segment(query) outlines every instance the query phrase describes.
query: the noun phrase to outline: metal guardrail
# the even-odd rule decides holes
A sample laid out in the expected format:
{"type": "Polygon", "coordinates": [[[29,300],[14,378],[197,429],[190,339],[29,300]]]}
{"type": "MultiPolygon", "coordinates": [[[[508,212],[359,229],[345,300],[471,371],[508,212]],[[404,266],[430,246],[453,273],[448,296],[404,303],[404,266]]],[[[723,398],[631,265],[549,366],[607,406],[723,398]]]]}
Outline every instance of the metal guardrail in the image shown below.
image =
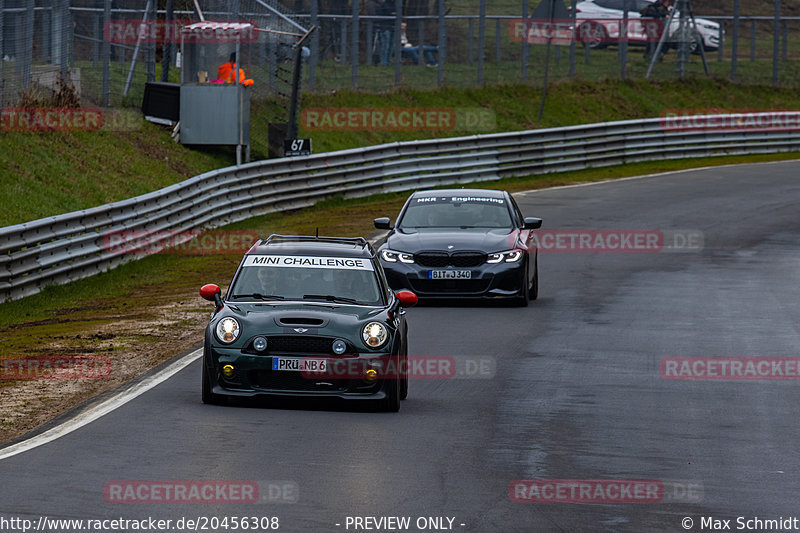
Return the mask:
{"type": "Polygon", "coordinates": [[[663,127],[663,119],[654,118],[442,139],[397,142],[370,147],[317,154],[311,156],[269,160],[211,171],[149,194],[88,209],[0,228],[0,302],[37,293],[46,285],[64,283],[96,274],[140,256],[113,252],[107,244],[109,235],[130,232],[154,234],[217,227],[263,214],[310,206],[322,199],[341,194],[347,198],[447,184],[455,184],[645,161],[723,155],[800,151],[800,131],[743,130],[737,131],[669,131],[663,127]]]}

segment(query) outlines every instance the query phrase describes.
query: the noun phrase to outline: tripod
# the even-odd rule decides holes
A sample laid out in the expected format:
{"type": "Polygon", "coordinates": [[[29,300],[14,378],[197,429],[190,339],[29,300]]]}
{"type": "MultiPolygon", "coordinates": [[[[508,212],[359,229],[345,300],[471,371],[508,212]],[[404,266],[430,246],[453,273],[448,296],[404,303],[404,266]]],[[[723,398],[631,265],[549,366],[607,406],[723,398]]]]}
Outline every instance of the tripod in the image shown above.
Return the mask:
{"type": "Polygon", "coordinates": [[[649,78],[652,71],[670,33],[676,12],[680,12],[678,28],[678,71],[682,79],[685,73],[685,64],[688,58],[688,46],[690,41],[695,40],[701,56],[706,75],[710,73],[706,59],[703,41],[702,37],[698,30],[692,7],[691,0],[677,0],[675,7],[671,10],[655,51],[653,55],[645,77],[649,78]]]}

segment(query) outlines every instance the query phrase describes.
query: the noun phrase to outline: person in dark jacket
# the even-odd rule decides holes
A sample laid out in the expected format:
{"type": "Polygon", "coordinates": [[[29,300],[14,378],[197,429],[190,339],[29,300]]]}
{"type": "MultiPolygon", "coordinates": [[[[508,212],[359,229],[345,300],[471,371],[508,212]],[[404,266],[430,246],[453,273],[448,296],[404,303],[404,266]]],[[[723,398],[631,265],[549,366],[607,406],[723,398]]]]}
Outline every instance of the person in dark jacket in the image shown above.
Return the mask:
{"type": "MultiPolygon", "coordinates": [[[[375,26],[378,37],[378,41],[380,53],[380,64],[386,66],[390,64],[393,50],[394,40],[394,20],[382,19],[376,22],[375,26]]],[[[384,0],[378,4],[378,15],[386,17],[394,17],[396,14],[394,7],[394,0],[384,0]]]]}
{"type": "MultiPolygon", "coordinates": [[[[643,9],[642,14],[642,18],[649,18],[659,23],[659,32],[652,32],[648,31],[647,41],[647,45],[644,58],[649,59],[655,52],[662,33],[667,30],[666,25],[666,20],[669,15],[669,9],[671,4],[671,0],[656,0],[643,9]]],[[[662,57],[665,52],[662,47],[662,57]]],[[[648,21],[644,21],[646,25],[648,21]]]]}

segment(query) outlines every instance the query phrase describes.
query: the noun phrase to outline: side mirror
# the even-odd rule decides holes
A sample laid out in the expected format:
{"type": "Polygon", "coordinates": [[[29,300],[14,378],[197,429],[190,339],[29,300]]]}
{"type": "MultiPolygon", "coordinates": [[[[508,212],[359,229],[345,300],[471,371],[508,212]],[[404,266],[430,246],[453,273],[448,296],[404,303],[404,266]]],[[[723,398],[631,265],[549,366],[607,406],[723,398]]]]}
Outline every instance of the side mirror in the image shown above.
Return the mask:
{"type": "Polygon", "coordinates": [[[215,284],[207,284],[200,288],[200,296],[205,299],[211,301],[215,303],[216,309],[219,309],[223,307],[221,296],[221,289],[215,284]]]}
{"type": "Polygon", "coordinates": [[[542,224],[542,219],[534,217],[525,217],[524,222],[523,229],[537,229],[541,228],[542,224]]]}
{"type": "Polygon", "coordinates": [[[396,293],[397,297],[403,307],[412,307],[418,303],[418,298],[416,294],[408,290],[401,290],[396,293]]]}
{"type": "Polygon", "coordinates": [[[374,225],[376,229],[392,230],[390,218],[386,217],[374,218],[374,225]]]}

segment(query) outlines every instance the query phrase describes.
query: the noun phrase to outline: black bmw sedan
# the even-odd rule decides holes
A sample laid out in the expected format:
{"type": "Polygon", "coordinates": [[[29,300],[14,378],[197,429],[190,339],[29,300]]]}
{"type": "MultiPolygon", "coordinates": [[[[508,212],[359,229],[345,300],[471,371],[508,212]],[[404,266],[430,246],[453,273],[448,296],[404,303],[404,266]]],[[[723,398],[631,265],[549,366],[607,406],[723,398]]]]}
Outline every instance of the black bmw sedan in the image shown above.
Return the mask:
{"type": "Polygon", "coordinates": [[[379,259],[385,271],[388,282],[393,289],[409,289],[422,298],[509,298],[524,306],[538,295],[538,261],[533,230],[541,227],[542,219],[524,216],[508,191],[473,189],[442,190],[418,191],[410,196],[402,209],[395,225],[386,217],[375,219],[375,228],[390,230],[387,240],[379,249],[379,259]]]}

